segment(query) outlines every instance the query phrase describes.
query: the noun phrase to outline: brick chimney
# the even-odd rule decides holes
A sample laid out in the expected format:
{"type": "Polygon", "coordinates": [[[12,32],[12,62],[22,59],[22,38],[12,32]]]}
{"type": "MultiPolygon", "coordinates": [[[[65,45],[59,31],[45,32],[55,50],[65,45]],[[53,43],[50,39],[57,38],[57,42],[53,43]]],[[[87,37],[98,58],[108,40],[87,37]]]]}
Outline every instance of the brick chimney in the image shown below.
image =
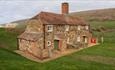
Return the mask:
{"type": "Polygon", "coordinates": [[[64,15],[69,13],[69,4],[67,2],[63,2],[65,3],[62,3],[62,14],[64,14],[64,15]]]}

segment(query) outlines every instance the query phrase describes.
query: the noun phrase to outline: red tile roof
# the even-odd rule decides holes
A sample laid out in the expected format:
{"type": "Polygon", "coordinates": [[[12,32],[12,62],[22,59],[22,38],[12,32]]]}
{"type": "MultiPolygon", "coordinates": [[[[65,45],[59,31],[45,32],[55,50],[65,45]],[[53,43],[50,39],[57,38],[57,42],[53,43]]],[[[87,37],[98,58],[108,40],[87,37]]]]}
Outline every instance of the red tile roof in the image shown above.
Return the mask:
{"type": "Polygon", "coordinates": [[[82,19],[78,17],[73,17],[68,15],[58,14],[46,12],[42,12],[32,18],[33,19],[40,19],[43,23],[44,24],[62,24],[75,25],[87,25],[85,21],[82,19]]]}

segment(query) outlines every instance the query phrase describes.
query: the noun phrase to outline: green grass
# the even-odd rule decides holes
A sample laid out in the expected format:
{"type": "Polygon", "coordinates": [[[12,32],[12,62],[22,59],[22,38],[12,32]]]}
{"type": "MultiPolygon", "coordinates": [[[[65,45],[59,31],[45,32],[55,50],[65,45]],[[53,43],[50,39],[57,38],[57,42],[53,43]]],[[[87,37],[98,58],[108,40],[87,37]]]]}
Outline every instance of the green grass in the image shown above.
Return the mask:
{"type": "Polygon", "coordinates": [[[103,27],[107,29],[115,29],[115,21],[91,21],[89,22],[90,24],[92,29],[98,29],[99,27],[103,27]]]}
{"type": "MultiPolygon", "coordinates": [[[[5,31],[7,30],[1,29],[0,30],[0,48],[1,46],[0,51],[0,70],[115,70],[115,46],[114,42],[115,42],[114,36],[115,38],[114,32],[106,33],[103,34],[104,36],[104,43],[93,47],[88,48],[72,54],[70,55],[64,56],[57,59],[53,60],[43,63],[39,63],[32,61],[29,60],[13,52],[13,51],[17,49],[17,41],[16,36],[17,38],[18,33],[10,32],[5,31]]],[[[100,36],[101,34],[100,32],[94,32],[95,35],[100,36]]]]}
{"type": "Polygon", "coordinates": [[[9,50],[13,50],[17,48],[17,37],[18,33],[14,32],[16,33],[12,32],[10,32],[4,29],[0,29],[0,47],[3,47],[9,50]]]}
{"type": "MultiPolygon", "coordinates": [[[[114,53],[115,47],[114,49],[115,44],[109,44],[110,46],[109,48],[107,44],[103,44],[103,45],[96,46],[86,49],[82,50],[82,51],[74,53],[70,55],[59,58],[58,59],[43,63],[37,63],[24,58],[25,57],[22,57],[19,55],[13,52],[9,51],[5,49],[0,49],[0,70],[55,70],[53,69],[58,70],[114,70],[115,68],[115,64],[111,64],[104,61],[92,61],[88,60],[88,62],[86,57],[86,60],[78,58],[81,57],[85,57],[83,56],[87,55],[91,57],[94,56],[92,57],[100,56],[105,58],[112,57],[110,58],[115,58],[115,51],[114,53]],[[110,48],[111,46],[111,50],[110,48]]],[[[107,61],[111,61],[112,63],[112,60],[111,59],[107,59],[107,61]]]]}
{"type": "Polygon", "coordinates": [[[102,33],[102,32],[93,31],[93,36],[97,37],[100,43],[101,37],[102,35],[104,39],[104,42],[109,43],[115,43],[115,32],[106,32],[102,33]]]}
{"type": "MultiPolygon", "coordinates": [[[[88,60],[88,62],[86,57],[86,60],[82,59],[79,58],[87,55],[91,57],[94,56],[101,56],[105,58],[106,58],[110,57],[115,58],[115,51],[111,51],[112,52],[108,51],[111,50],[109,49],[110,47],[107,46],[109,45],[103,44],[103,46],[99,45],[101,46],[96,46],[86,49],[83,50],[79,52],[77,52],[73,54],[59,58],[58,59],[43,63],[37,63],[24,58],[17,54],[12,52],[5,49],[0,49],[0,70],[55,70],[53,69],[58,70],[78,70],[76,69],[81,70],[104,70],[102,69],[107,70],[115,70],[115,65],[113,64],[109,64],[111,63],[105,64],[103,61],[103,63],[99,61],[95,62],[97,61],[92,61],[88,60]],[[80,57],[79,56],[80,54],[80,57]]],[[[112,45],[111,45],[111,49],[113,49],[115,50],[114,44],[112,45]]],[[[111,61],[112,63],[111,59],[107,59],[107,61],[111,61]]]]}

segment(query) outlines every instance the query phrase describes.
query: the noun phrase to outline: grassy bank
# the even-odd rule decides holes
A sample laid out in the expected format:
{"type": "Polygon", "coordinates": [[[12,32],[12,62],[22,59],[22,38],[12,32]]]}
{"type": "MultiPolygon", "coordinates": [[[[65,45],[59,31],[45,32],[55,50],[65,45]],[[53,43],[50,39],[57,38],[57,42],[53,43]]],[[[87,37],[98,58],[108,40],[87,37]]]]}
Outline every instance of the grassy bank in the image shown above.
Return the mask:
{"type": "MultiPolygon", "coordinates": [[[[4,29],[0,29],[0,48],[1,46],[0,51],[0,70],[115,70],[115,43],[114,45],[115,40],[114,38],[115,36],[114,32],[105,33],[103,34],[104,36],[104,43],[97,46],[91,47],[69,55],[59,58],[58,59],[43,63],[39,63],[31,61],[13,52],[13,51],[17,49],[17,41],[16,37],[18,36],[18,33],[14,32],[9,32],[4,29]]],[[[101,33],[99,32],[94,32],[94,35],[99,36],[100,36],[101,33]]]]}
{"type": "Polygon", "coordinates": [[[0,47],[5,48],[9,50],[15,50],[17,47],[17,39],[18,33],[16,32],[10,32],[5,29],[0,29],[0,47]]]}
{"type": "Polygon", "coordinates": [[[37,63],[24,58],[17,54],[12,52],[13,51],[9,51],[4,49],[0,49],[0,70],[55,70],[53,69],[58,70],[115,70],[115,55],[113,54],[115,54],[114,50],[115,52],[115,44],[109,43],[105,43],[103,44],[89,48],[83,50],[72,54],[70,55],[59,58],[58,59],[43,63],[37,63]]]}
{"type": "Polygon", "coordinates": [[[101,27],[105,28],[106,29],[115,29],[115,21],[111,21],[105,20],[107,21],[89,21],[90,24],[92,29],[97,29],[101,27]]]}

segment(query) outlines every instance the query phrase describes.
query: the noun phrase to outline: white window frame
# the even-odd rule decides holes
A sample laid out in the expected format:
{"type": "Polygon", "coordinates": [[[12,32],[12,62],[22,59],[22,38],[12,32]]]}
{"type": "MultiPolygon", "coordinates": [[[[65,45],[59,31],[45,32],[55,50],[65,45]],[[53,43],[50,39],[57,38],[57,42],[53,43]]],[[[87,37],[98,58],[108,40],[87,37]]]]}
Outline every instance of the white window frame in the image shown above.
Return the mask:
{"type": "Polygon", "coordinates": [[[85,26],[85,29],[88,30],[89,28],[89,26],[85,26]]]}
{"type": "Polygon", "coordinates": [[[69,43],[69,38],[67,38],[67,43],[69,43]]]}
{"type": "Polygon", "coordinates": [[[53,30],[53,25],[47,25],[47,30],[48,32],[52,32],[53,30]]]}
{"type": "Polygon", "coordinates": [[[85,43],[88,43],[88,41],[86,37],[85,39],[85,43]]]}
{"type": "Polygon", "coordinates": [[[77,42],[80,42],[81,40],[80,36],[77,37],[77,42]]]}
{"type": "Polygon", "coordinates": [[[69,31],[69,25],[66,25],[65,27],[65,31],[69,31]]]}
{"type": "Polygon", "coordinates": [[[47,41],[47,45],[48,47],[51,46],[51,41],[47,41]]]}
{"type": "Polygon", "coordinates": [[[79,24],[77,28],[79,31],[81,28],[81,26],[79,24]]]}

